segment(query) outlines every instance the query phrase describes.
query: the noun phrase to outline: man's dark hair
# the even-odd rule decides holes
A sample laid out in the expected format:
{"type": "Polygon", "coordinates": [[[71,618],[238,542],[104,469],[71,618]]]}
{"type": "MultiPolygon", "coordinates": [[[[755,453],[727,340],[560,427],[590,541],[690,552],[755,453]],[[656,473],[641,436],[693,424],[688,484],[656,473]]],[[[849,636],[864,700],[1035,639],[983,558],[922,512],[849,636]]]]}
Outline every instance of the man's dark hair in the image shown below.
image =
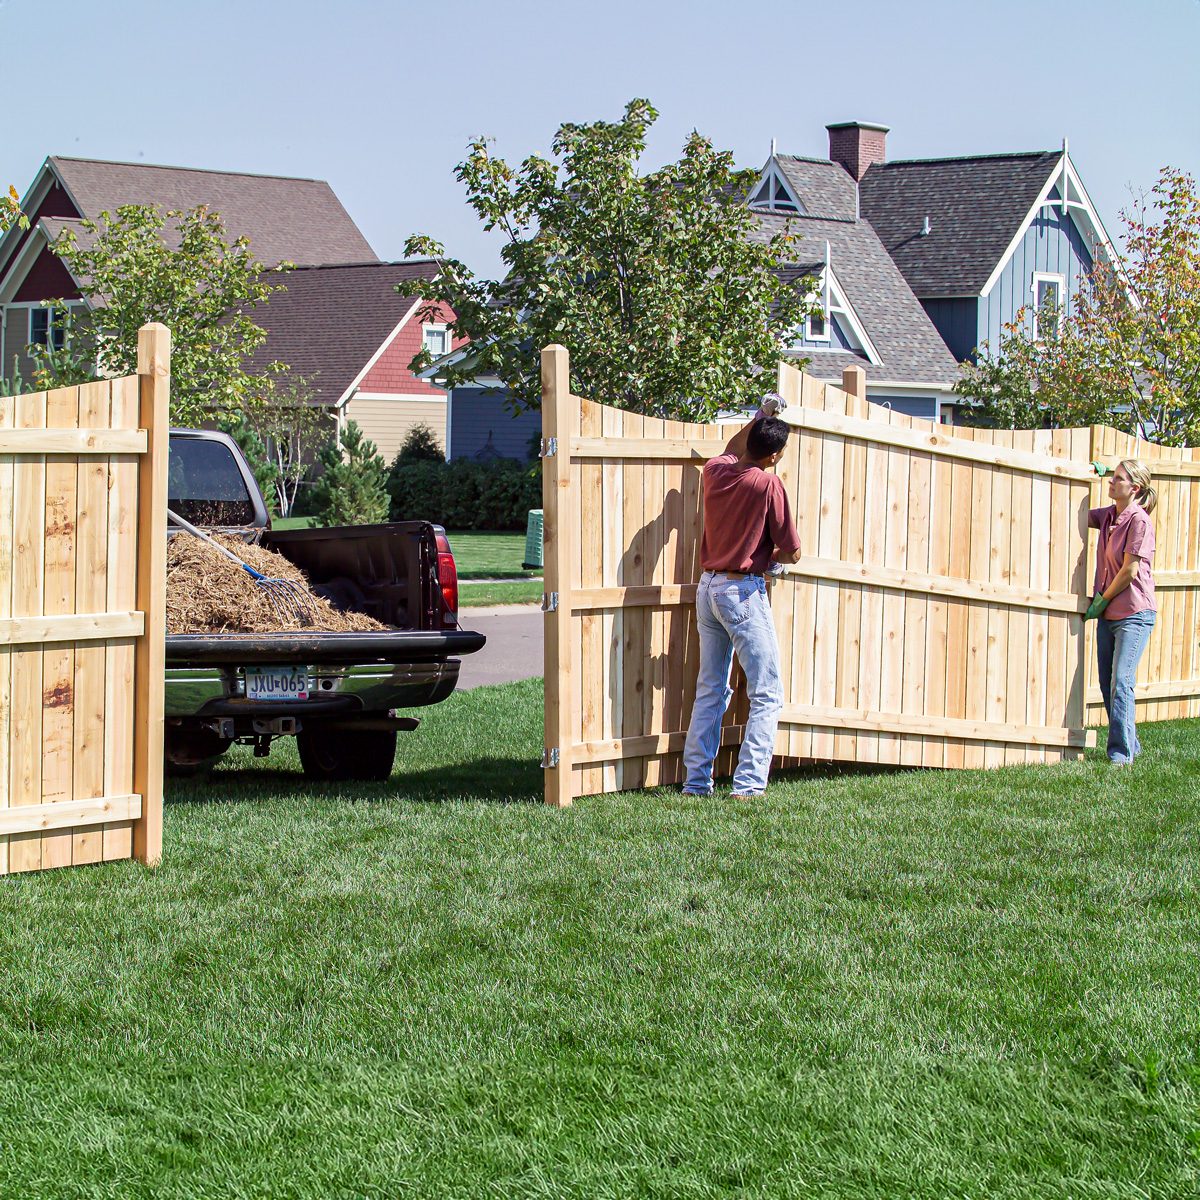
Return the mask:
{"type": "Polygon", "coordinates": [[[754,424],[750,429],[747,440],[747,453],[750,458],[756,460],[764,459],[783,449],[787,442],[790,432],[790,426],[784,421],[776,417],[765,417],[754,424]]]}

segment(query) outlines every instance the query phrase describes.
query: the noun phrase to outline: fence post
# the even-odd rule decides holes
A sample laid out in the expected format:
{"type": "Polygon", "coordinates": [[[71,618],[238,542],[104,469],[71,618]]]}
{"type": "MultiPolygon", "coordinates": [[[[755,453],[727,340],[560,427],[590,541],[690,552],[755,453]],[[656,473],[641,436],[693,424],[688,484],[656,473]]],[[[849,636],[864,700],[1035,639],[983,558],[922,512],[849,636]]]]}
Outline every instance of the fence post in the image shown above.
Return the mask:
{"type": "Polygon", "coordinates": [[[859,366],[849,366],[844,368],[842,378],[842,390],[860,401],[866,402],[866,382],[865,371],[859,366]]]}
{"type": "Polygon", "coordinates": [[[569,392],[569,351],[561,345],[549,345],[541,351],[544,577],[544,794],[546,803],[559,808],[572,803],[572,776],[571,751],[578,723],[572,717],[576,691],[573,663],[575,655],[570,634],[572,568],[575,563],[579,521],[578,498],[572,484],[570,441],[579,426],[578,404],[569,392]]]}
{"type": "Polygon", "coordinates": [[[150,866],[161,860],[162,832],[164,732],[166,562],[166,520],[169,442],[170,332],[163,324],[153,323],[142,327],[138,334],[139,426],[147,431],[147,451],[138,460],[137,608],[144,614],[144,635],[136,641],[134,676],[134,740],[133,789],[142,799],[142,814],[133,828],[133,857],[150,866]]]}

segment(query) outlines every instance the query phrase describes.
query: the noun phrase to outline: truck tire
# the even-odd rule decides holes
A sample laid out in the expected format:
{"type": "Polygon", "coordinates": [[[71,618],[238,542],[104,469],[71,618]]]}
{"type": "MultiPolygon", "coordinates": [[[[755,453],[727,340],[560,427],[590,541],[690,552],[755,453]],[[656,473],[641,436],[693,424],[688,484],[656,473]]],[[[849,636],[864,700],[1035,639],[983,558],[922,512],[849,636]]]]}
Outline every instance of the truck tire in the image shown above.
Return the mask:
{"type": "Polygon", "coordinates": [[[390,778],[394,762],[397,740],[396,731],[327,729],[318,722],[305,723],[297,737],[297,746],[304,774],[310,778],[322,781],[381,781],[390,778]]]}

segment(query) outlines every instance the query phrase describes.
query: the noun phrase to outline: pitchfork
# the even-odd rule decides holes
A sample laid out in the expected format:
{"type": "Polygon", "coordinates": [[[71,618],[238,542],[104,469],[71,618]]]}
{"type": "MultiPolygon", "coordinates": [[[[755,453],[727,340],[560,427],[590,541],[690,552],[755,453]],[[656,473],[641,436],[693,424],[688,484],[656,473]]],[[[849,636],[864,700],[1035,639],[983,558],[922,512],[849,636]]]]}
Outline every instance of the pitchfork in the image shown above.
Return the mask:
{"type": "Polygon", "coordinates": [[[177,526],[211,546],[242,568],[266,594],[281,622],[288,624],[311,626],[315,618],[310,595],[296,582],[280,578],[272,578],[255,569],[209,535],[168,509],[167,516],[177,526]]]}

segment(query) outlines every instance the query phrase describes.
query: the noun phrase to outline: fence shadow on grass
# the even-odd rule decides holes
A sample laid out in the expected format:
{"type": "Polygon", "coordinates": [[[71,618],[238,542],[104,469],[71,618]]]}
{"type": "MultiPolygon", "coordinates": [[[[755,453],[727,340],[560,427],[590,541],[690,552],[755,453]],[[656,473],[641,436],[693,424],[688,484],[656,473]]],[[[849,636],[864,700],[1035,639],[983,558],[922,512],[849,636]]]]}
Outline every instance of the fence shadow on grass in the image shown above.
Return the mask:
{"type": "Polygon", "coordinates": [[[486,757],[434,768],[418,770],[399,765],[390,780],[377,782],[349,781],[324,784],[307,778],[296,768],[221,766],[205,776],[168,776],[166,803],[237,804],[285,798],[290,794],[306,799],[317,798],[346,802],[384,803],[395,800],[429,803],[468,802],[521,804],[542,802],[542,774],[536,759],[486,757]]]}

